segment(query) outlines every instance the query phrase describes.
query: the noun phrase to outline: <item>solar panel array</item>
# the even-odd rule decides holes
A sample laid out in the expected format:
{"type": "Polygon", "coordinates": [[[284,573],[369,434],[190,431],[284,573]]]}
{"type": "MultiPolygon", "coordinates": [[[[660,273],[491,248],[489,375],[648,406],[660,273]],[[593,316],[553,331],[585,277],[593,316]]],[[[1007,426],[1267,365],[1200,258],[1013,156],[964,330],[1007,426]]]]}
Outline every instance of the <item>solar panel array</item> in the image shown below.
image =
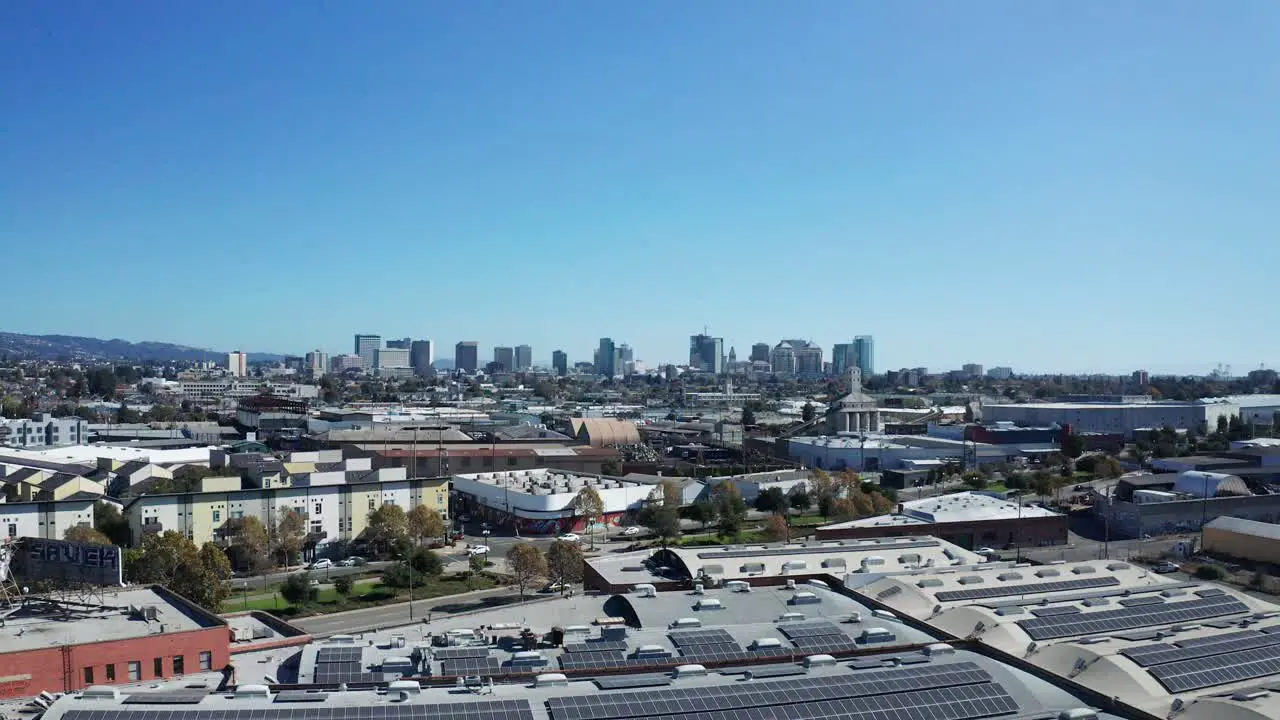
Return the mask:
{"type": "Polygon", "coordinates": [[[805,622],[783,623],[778,625],[779,630],[790,639],[801,654],[813,654],[822,653],[827,654],[844,652],[856,649],[856,642],[833,623],[825,621],[809,621],[805,622]]]}
{"type": "Polygon", "coordinates": [[[780,665],[770,665],[751,667],[749,670],[753,679],[793,676],[807,674],[807,669],[802,666],[794,664],[784,664],[780,665]]]}
{"type": "Polygon", "coordinates": [[[654,674],[631,674],[612,677],[596,678],[594,682],[602,690],[665,686],[671,684],[672,678],[665,674],[654,674]]]}
{"type": "Polygon", "coordinates": [[[442,660],[447,660],[469,658],[480,658],[487,657],[490,651],[488,647],[452,647],[435,650],[431,653],[435,659],[442,660]]]}
{"type": "Polygon", "coordinates": [[[495,657],[469,657],[446,660],[442,662],[442,674],[446,676],[457,676],[478,675],[482,676],[502,674],[501,661],[495,657]]]}
{"type": "Polygon", "coordinates": [[[1211,637],[1190,639],[1172,645],[1164,643],[1125,649],[1120,653],[1143,667],[1171,692],[1191,690],[1271,675],[1280,672],[1280,634],[1270,634],[1253,631],[1239,631],[1211,637]]]}
{"type": "Polygon", "coordinates": [[[1057,607],[1035,608],[1029,612],[1036,617],[1046,617],[1058,615],[1062,615],[1080,613],[1081,611],[1078,607],[1072,606],[1057,606],[1057,607]]]}
{"type": "Polygon", "coordinates": [[[974,588],[970,589],[943,591],[935,594],[935,598],[940,602],[985,599],[998,597],[1107,587],[1120,585],[1120,580],[1114,577],[1107,576],[1059,581],[974,588]]]}
{"type": "Polygon", "coordinates": [[[1024,629],[1032,639],[1038,641],[1058,638],[1126,630],[1164,624],[1185,622],[1239,613],[1248,612],[1248,607],[1230,596],[1215,596],[1181,602],[1030,619],[1018,621],[1018,625],[1024,629]]]}
{"type": "Polygon", "coordinates": [[[552,698],[547,702],[553,720],[615,720],[659,716],[689,720],[772,720],[808,718],[853,718],[857,720],[891,717],[932,718],[939,720],[958,720],[1016,713],[1017,705],[1003,688],[974,663],[964,662],[940,666],[904,668],[863,672],[852,676],[824,676],[738,685],[694,687],[646,692],[617,693],[552,698]]]}
{"type": "Polygon", "coordinates": [[[625,651],[628,644],[624,641],[612,641],[594,640],[580,643],[568,643],[564,645],[564,651],[571,653],[597,651],[625,651]]]}
{"type": "Polygon", "coordinates": [[[676,664],[676,660],[670,656],[660,657],[628,658],[622,652],[591,651],[585,652],[565,653],[560,656],[560,663],[563,670],[584,670],[630,668],[664,668],[676,664]]]}
{"type": "Polygon", "coordinates": [[[790,639],[794,640],[801,637],[829,635],[840,635],[844,633],[834,624],[826,621],[818,621],[816,622],[799,622],[783,623],[778,625],[779,630],[790,639]]]}
{"type": "Polygon", "coordinates": [[[321,647],[317,653],[317,662],[357,662],[361,661],[363,654],[363,647],[339,646],[341,647],[321,647]]]}
{"type": "Polygon", "coordinates": [[[315,684],[334,685],[345,683],[349,685],[382,683],[386,680],[381,672],[370,672],[351,670],[327,670],[317,669],[313,680],[315,684]]]}
{"type": "Polygon", "coordinates": [[[123,704],[197,704],[209,694],[203,691],[194,692],[190,691],[177,691],[175,692],[145,692],[132,694],[125,698],[123,704]]]}
{"type": "Polygon", "coordinates": [[[276,693],[272,702],[281,703],[312,702],[324,702],[329,696],[329,692],[316,692],[304,690],[286,690],[276,693]]]}
{"type": "MultiPolygon", "coordinates": [[[[532,709],[526,700],[498,700],[500,701],[399,705],[380,704],[376,706],[343,707],[327,706],[301,708],[273,707],[232,711],[237,720],[534,720],[532,709]]],[[[182,712],[179,720],[225,720],[230,715],[226,709],[182,712]]],[[[128,712],[128,720],[173,720],[176,716],[171,710],[128,712]]],[[[65,720],[106,720],[111,711],[74,710],[64,713],[65,720]]]]}
{"type": "MultiPolygon", "coordinates": [[[[777,548],[766,550],[765,554],[769,556],[804,555],[820,555],[826,553],[840,553],[859,550],[864,551],[881,551],[916,548],[936,547],[940,544],[936,541],[905,541],[893,543],[871,544],[860,546],[819,546],[799,548],[777,548]]],[[[702,552],[697,554],[698,559],[741,558],[753,558],[758,557],[762,554],[759,549],[747,550],[714,551],[702,552]]]]}
{"type": "Polygon", "coordinates": [[[703,630],[693,630],[670,632],[669,636],[676,647],[695,644],[716,644],[727,643],[731,644],[735,642],[732,636],[724,629],[705,629],[703,630]]]}
{"type": "Polygon", "coordinates": [[[362,662],[363,648],[350,646],[322,647],[318,650],[313,682],[317,684],[359,684],[378,683],[384,681],[383,674],[367,672],[362,662]]]}

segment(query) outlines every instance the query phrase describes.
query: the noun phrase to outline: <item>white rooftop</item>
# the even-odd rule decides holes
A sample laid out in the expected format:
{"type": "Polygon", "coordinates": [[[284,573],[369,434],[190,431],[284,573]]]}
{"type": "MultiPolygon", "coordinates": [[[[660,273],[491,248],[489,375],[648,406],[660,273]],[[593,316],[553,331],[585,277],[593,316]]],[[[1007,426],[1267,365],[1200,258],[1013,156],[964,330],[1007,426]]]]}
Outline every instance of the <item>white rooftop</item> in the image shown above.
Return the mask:
{"type": "Polygon", "coordinates": [[[218,448],[214,446],[174,449],[157,449],[120,444],[95,444],[91,445],[77,445],[38,450],[0,448],[0,452],[10,464],[19,464],[23,460],[29,460],[56,463],[96,465],[97,458],[108,458],[124,462],[139,460],[162,465],[209,463],[211,451],[218,448]]]}
{"type": "Polygon", "coordinates": [[[1041,517],[1058,517],[1059,514],[1044,508],[1012,501],[1002,499],[978,492],[961,492],[948,495],[902,502],[902,512],[893,514],[858,519],[826,526],[822,529],[833,529],[863,527],[877,527],[887,525],[903,525],[1000,520],[1041,517]]]}

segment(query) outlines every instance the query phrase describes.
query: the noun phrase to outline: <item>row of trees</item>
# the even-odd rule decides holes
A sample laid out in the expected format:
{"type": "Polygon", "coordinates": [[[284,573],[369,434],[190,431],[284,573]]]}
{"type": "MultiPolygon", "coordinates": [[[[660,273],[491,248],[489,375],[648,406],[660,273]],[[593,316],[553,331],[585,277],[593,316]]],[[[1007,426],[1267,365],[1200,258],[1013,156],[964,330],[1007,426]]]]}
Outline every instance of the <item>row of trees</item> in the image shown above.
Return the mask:
{"type": "Polygon", "coordinates": [[[560,592],[564,593],[570,584],[582,581],[584,576],[584,559],[581,547],[576,543],[556,539],[548,548],[544,554],[530,543],[520,543],[510,548],[505,556],[509,573],[517,584],[522,600],[527,589],[544,579],[549,579],[560,586],[560,592]]]}

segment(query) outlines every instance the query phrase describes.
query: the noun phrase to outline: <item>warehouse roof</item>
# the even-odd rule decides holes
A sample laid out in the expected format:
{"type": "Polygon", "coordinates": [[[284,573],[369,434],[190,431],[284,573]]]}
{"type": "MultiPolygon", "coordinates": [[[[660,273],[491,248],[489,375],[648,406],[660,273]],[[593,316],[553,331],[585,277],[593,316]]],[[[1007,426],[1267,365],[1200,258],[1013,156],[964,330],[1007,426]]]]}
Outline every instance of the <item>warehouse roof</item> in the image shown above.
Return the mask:
{"type": "Polygon", "coordinates": [[[154,636],[160,632],[175,633],[226,624],[220,618],[204,611],[158,586],[106,591],[103,606],[81,605],[79,596],[69,596],[65,605],[57,602],[57,598],[28,598],[23,604],[0,611],[0,653],[154,636]],[[154,614],[149,616],[144,612],[147,607],[155,608],[154,614]]]}
{"type": "Polygon", "coordinates": [[[1280,540],[1280,525],[1227,516],[1220,516],[1210,521],[1206,527],[1261,538],[1276,540],[1280,540]]]}
{"type": "Polygon", "coordinates": [[[865,518],[824,526],[820,530],[898,525],[965,522],[1034,518],[1061,517],[1057,513],[1042,507],[1006,500],[979,492],[962,492],[936,497],[908,501],[901,504],[902,512],[865,518]]]}
{"type": "Polygon", "coordinates": [[[1125,562],[1092,561],[1035,567],[998,563],[986,567],[880,578],[855,591],[954,638],[971,638],[1009,656],[1035,664],[1067,682],[1118,700],[1147,716],[1163,717],[1181,707],[1180,718],[1274,718],[1280,715],[1280,692],[1254,690],[1280,682],[1280,607],[1199,580],[1181,582],[1125,562]]]}

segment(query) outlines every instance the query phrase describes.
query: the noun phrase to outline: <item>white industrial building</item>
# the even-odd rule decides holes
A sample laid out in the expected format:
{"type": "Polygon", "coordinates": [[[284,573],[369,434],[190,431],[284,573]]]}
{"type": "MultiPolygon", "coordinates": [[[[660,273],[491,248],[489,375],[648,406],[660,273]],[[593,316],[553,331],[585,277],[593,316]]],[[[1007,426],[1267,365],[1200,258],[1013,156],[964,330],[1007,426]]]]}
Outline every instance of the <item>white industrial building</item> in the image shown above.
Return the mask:
{"type": "Polygon", "coordinates": [[[1130,436],[1137,430],[1145,428],[1158,428],[1167,425],[1176,429],[1195,430],[1203,428],[1215,429],[1219,416],[1228,419],[1240,413],[1241,407],[1227,399],[1218,399],[1191,401],[1137,401],[1128,399],[1120,401],[1060,402],[1030,403],[992,403],[982,405],[983,422],[1008,422],[1021,426],[1036,427],[1055,424],[1070,427],[1076,432],[1118,433],[1130,436]]]}
{"type": "Polygon", "coordinates": [[[458,505],[454,512],[477,514],[497,523],[514,526],[518,531],[533,534],[555,534],[586,526],[586,520],[574,509],[574,501],[583,488],[590,487],[596,491],[604,505],[604,524],[618,524],[626,514],[641,510],[659,490],[654,485],[608,476],[543,469],[520,470],[453,475],[452,488],[458,505]]]}
{"type": "Polygon", "coordinates": [[[94,526],[94,506],[98,500],[94,498],[81,498],[58,501],[6,502],[0,495],[0,538],[33,537],[47,539],[62,539],[67,530],[78,525],[94,526]]]}
{"type": "Polygon", "coordinates": [[[1038,454],[1037,450],[1052,450],[1053,445],[1045,443],[1042,448],[969,442],[957,439],[927,436],[866,434],[867,435],[803,436],[788,439],[788,456],[806,468],[829,470],[873,471],[936,465],[950,460],[961,461],[967,456],[972,463],[989,464],[1008,462],[1020,457],[1038,454]]]}

